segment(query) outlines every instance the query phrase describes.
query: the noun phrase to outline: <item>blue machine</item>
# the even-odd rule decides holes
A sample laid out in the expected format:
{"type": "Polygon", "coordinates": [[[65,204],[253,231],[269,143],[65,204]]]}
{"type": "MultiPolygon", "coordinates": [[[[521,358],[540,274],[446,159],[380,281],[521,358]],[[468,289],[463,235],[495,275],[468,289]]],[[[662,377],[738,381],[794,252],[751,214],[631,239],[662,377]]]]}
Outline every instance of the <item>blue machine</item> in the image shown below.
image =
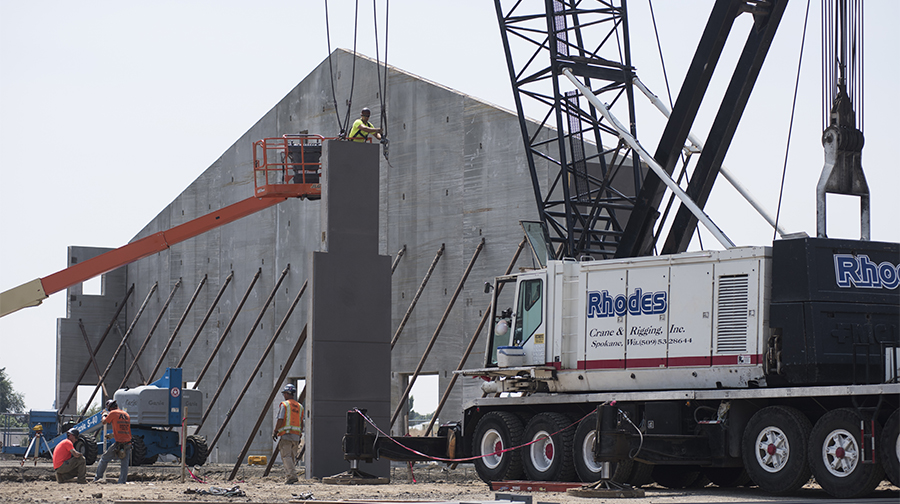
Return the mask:
{"type": "MultiPolygon", "coordinates": [[[[162,453],[181,457],[180,433],[165,428],[182,426],[197,425],[202,416],[202,393],[197,390],[182,390],[182,370],[178,368],[168,368],[162,378],[148,385],[115,391],[114,397],[120,408],[127,412],[131,419],[132,441],[132,456],[131,465],[153,464],[162,453]]],[[[76,443],[76,449],[83,452],[87,463],[92,464],[111,442],[105,439],[98,443],[93,441],[95,434],[103,428],[101,411],[71,426],[80,432],[81,439],[76,443]]],[[[59,432],[60,419],[56,411],[42,411],[32,410],[29,414],[29,436],[33,441],[35,434],[34,426],[43,426],[43,435],[51,452],[65,437],[65,432],[59,432]]],[[[205,436],[189,435],[186,439],[185,460],[188,465],[202,465],[206,460],[208,453],[205,436]]],[[[25,456],[27,448],[20,446],[3,446],[2,452],[25,456]]],[[[37,454],[51,456],[41,442],[38,446],[37,454]]]]}

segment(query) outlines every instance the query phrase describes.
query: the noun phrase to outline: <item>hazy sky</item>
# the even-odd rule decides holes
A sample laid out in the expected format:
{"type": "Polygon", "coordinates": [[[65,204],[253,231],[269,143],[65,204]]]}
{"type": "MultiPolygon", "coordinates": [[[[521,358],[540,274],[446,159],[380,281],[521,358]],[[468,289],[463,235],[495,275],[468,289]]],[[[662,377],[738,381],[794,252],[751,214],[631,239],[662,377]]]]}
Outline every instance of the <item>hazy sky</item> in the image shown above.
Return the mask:
{"type": "MultiPolygon", "coordinates": [[[[126,243],[328,55],[323,1],[42,1],[0,0],[0,291],[64,269],[67,245],[118,247],[126,243]]],[[[514,106],[493,5],[489,0],[428,1],[391,0],[387,62],[404,70],[511,110],[514,106]]],[[[776,210],[806,1],[792,0],[725,163],[769,209],[776,210]]],[[[899,1],[866,1],[866,91],[864,167],[871,191],[873,240],[900,241],[898,184],[900,175],[895,158],[898,108],[896,101],[899,1]]],[[[818,1],[814,1],[808,33],[781,219],[787,230],[815,233],[815,185],[822,167],[818,1]]],[[[0,319],[0,362],[31,409],[51,409],[55,393],[56,319],[65,316],[65,294],[56,294],[39,306],[0,319]]],[[[653,1],[672,91],[678,90],[711,7],[712,1],[653,1]]],[[[706,208],[715,222],[739,245],[770,245],[773,231],[720,179],[706,208]]],[[[637,74],[662,98],[665,92],[647,0],[630,0],[632,43],[637,74]]],[[[353,48],[353,0],[328,1],[332,48],[353,48]]],[[[837,198],[829,217],[831,236],[858,238],[858,203],[837,198]]],[[[653,152],[662,123],[657,113],[641,102],[637,111],[640,142],[653,152]]],[[[360,2],[358,51],[374,58],[373,2],[360,2]]],[[[740,34],[730,42],[713,86],[721,94],[744,36],[740,34]]],[[[709,95],[694,130],[703,139],[719,102],[709,95]]],[[[385,0],[378,0],[378,24],[383,35],[385,0]]],[[[378,45],[384,58],[384,38],[378,45]]]]}

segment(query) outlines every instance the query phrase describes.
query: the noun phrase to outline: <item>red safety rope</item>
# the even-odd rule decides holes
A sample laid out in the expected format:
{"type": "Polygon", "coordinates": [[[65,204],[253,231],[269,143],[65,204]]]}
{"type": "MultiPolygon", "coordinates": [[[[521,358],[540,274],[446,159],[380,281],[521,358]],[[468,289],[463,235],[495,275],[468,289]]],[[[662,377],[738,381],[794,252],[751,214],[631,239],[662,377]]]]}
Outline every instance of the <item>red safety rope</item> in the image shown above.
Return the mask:
{"type": "MultiPolygon", "coordinates": [[[[434,461],[447,462],[467,462],[515,450],[530,445],[547,438],[548,437],[544,436],[518,446],[507,448],[490,453],[478,456],[452,459],[450,458],[434,457],[423,453],[406,446],[401,443],[395,438],[390,436],[380,429],[368,416],[361,412],[357,407],[353,411],[359,414],[380,434],[389,439],[402,448],[410,452],[434,461]]],[[[549,435],[551,437],[559,433],[569,429],[577,425],[589,416],[595,412],[593,410],[578,420],[566,427],[549,435]]]]}

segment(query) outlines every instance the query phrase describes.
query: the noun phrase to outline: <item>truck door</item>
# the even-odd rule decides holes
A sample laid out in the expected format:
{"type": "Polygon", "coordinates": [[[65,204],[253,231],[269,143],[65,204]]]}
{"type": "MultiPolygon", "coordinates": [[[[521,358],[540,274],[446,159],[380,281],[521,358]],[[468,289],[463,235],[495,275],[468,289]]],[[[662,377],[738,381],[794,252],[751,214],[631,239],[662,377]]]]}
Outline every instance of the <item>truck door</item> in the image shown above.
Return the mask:
{"type": "Polygon", "coordinates": [[[528,278],[521,281],[518,285],[516,306],[513,323],[514,330],[511,345],[524,347],[525,357],[526,364],[537,365],[542,365],[546,363],[545,348],[545,283],[543,278],[528,278]]]}

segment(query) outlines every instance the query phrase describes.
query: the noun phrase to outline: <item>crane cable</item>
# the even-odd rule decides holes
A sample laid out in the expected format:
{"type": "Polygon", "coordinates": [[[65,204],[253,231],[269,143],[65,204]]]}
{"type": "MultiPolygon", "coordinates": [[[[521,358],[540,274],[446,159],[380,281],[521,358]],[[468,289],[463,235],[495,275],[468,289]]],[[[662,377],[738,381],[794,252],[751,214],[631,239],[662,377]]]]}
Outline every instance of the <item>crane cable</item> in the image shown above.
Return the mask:
{"type": "Polygon", "coordinates": [[[329,17],[328,12],[328,0],[325,0],[325,15],[326,33],[328,52],[328,60],[330,75],[330,80],[332,96],[339,134],[339,138],[344,138],[347,132],[342,127],[340,115],[338,111],[334,81],[333,67],[331,57],[332,53],[330,39],[329,17]]]}
{"type": "MultiPolygon", "coordinates": [[[[660,37],[653,7],[652,0],[648,0],[648,3],[660,60],[669,103],[670,110],[674,110],[671,89],[668,77],[662,49],[660,37]]],[[[663,226],[671,208],[674,202],[675,195],[671,194],[666,207],[659,221],[659,225],[653,239],[654,249],[663,230],[663,226]]],[[[680,185],[683,178],[688,185],[691,182],[687,172],[688,165],[691,159],[691,155],[685,155],[682,148],[680,155],[683,167],[676,182],[680,185]]],[[[704,249],[701,235],[698,227],[696,231],[699,245],[701,250],[704,249]]]]}
{"type": "MultiPolygon", "coordinates": [[[[357,56],[359,0],[356,0],[354,10],[353,53],[353,59],[351,75],[350,94],[347,104],[347,110],[342,124],[338,109],[334,81],[334,75],[331,57],[332,53],[330,39],[330,25],[328,11],[328,0],[325,0],[326,30],[328,49],[328,57],[332,94],[339,131],[339,137],[345,140],[349,133],[350,121],[352,110],[352,98],[355,85],[355,73],[357,56]]],[[[387,119],[386,109],[387,73],[387,49],[389,0],[386,1],[385,22],[385,58],[384,62],[385,72],[385,78],[383,84],[381,77],[381,67],[378,43],[377,0],[373,0],[373,11],[375,39],[376,65],[378,76],[378,92],[381,110],[380,126],[385,132],[387,119]]],[[[382,133],[382,141],[384,157],[388,159],[388,142],[386,133],[382,133]]]]}
{"type": "Polygon", "coordinates": [[[359,0],[355,0],[353,42],[353,59],[351,75],[350,94],[347,103],[347,110],[343,125],[344,131],[349,132],[352,103],[352,99],[355,83],[355,72],[357,56],[358,15],[359,11],[359,0]]]}
{"type": "Polygon", "coordinates": [[[796,107],[799,84],[800,72],[802,64],[810,8],[811,0],[808,0],[806,10],[797,69],[791,114],[784,158],[782,177],[780,187],[774,227],[773,242],[777,237],[777,232],[780,216],[785,181],[789,150],[796,107]]]}
{"type": "Polygon", "coordinates": [[[376,63],[378,82],[378,92],[381,110],[380,115],[379,126],[382,130],[382,134],[381,143],[383,147],[383,156],[391,167],[389,159],[389,141],[387,137],[387,125],[386,102],[388,75],[387,63],[388,45],[389,2],[389,0],[386,0],[385,15],[385,29],[384,33],[385,39],[384,78],[383,84],[381,77],[381,64],[379,60],[378,32],[377,15],[377,0],[373,0],[373,10],[375,41],[376,63]]]}

